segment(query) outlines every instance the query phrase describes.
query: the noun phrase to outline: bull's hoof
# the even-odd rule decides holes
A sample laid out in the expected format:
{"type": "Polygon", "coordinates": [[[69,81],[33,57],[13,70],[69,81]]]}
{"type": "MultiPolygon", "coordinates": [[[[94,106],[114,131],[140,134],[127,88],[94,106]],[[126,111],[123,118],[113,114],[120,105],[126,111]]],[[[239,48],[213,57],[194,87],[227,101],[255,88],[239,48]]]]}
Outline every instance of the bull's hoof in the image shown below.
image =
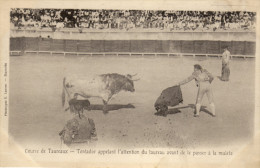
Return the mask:
{"type": "Polygon", "coordinates": [[[103,114],[107,115],[109,113],[108,110],[103,110],[103,114]]]}
{"type": "Polygon", "coordinates": [[[108,114],[108,110],[109,111],[107,107],[108,106],[104,106],[103,108],[103,112],[104,114],[108,114]]]}

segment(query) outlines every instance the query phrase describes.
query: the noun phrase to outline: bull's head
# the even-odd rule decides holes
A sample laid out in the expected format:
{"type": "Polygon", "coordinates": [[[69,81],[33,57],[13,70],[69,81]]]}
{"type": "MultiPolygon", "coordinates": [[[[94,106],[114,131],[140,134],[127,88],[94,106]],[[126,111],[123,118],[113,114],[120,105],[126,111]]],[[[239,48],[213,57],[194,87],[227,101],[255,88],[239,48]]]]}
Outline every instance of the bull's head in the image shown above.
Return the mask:
{"type": "Polygon", "coordinates": [[[138,74],[133,75],[127,74],[126,77],[127,80],[124,86],[124,89],[127,91],[134,92],[135,91],[134,86],[134,81],[137,81],[141,79],[133,79],[132,77],[137,75],[138,74]]]}

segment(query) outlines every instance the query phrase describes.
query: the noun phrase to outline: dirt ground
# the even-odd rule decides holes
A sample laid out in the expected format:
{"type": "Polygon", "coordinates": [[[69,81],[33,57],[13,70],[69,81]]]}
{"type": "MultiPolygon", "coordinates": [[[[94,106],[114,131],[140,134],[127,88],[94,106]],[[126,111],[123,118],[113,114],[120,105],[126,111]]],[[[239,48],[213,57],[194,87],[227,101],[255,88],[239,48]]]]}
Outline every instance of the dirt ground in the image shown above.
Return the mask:
{"type": "Polygon", "coordinates": [[[102,111],[102,99],[90,99],[91,104],[96,106],[96,110],[83,112],[95,121],[98,138],[96,146],[124,147],[128,148],[153,147],[192,148],[213,146],[227,146],[236,143],[246,142],[253,136],[254,116],[254,97],[255,59],[233,59],[230,64],[231,74],[229,82],[222,82],[217,77],[221,72],[221,60],[217,58],[167,57],[133,57],[100,56],[90,57],[85,56],[39,55],[27,55],[23,56],[10,57],[10,93],[9,132],[17,143],[25,147],[31,144],[46,145],[60,147],[60,138],[58,134],[62,129],[67,121],[74,116],[68,112],[64,112],[61,103],[62,81],[64,76],[76,74],[89,76],[95,74],[109,73],[132,74],[138,73],[139,81],[135,82],[135,93],[121,92],[109,102],[111,110],[106,116],[102,111]],[[173,85],[187,77],[193,72],[193,65],[199,63],[216,77],[212,85],[216,108],[216,118],[208,114],[209,108],[206,95],[203,100],[202,111],[199,118],[193,117],[194,107],[197,89],[194,81],[181,86],[184,103],[169,109],[169,115],[165,117],[155,115],[154,103],[162,90],[173,85]]]}

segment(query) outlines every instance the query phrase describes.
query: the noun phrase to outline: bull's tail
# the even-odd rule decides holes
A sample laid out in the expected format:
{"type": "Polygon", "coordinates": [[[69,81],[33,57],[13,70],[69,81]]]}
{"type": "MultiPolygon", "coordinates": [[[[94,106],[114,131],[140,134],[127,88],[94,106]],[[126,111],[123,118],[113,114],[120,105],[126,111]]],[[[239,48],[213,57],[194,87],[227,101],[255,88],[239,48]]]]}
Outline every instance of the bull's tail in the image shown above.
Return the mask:
{"type": "Polygon", "coordinates": [[[65,103],[66,96],[65,95],[65,88],[66,90],[65,85],[66,77],[63,78],[63,83],[62,96],[62,107],[64,107],[65,103]]]}

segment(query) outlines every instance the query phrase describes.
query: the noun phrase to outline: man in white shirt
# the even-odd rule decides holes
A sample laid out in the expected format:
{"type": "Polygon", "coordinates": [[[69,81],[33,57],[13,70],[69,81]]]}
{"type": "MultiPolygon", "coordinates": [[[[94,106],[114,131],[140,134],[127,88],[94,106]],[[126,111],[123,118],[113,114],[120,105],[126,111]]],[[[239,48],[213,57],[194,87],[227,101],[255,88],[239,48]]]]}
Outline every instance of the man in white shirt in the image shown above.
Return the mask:
{"type": "Polygon", "coordinates": [[[229,81],[230,72],[229,65],[230,57],[230,53],[228,49],[228,46],[224,46],[224,51],[222,55],[222,65],[221,80],[224,81],[229,81]]]}

